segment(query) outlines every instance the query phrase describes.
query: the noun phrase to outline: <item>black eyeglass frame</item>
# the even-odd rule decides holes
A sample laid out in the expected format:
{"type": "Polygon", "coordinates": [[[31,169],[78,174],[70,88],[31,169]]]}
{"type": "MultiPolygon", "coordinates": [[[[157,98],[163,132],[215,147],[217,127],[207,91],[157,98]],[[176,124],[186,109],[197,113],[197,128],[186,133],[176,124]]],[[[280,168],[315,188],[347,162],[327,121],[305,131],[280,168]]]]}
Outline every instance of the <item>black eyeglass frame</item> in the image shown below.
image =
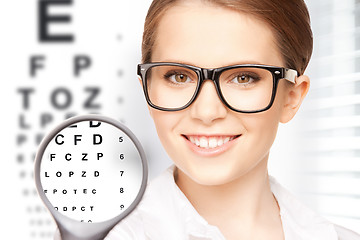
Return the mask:
{"type": "Polygon", "coordinates": [[[159,110],[166,111],[179,111],[185,109],[191,105],[196,99],[199,94],[202,84],[207,80],[211,80],[214,84],[218,95],[223,104],[233,111],[241,113],[256,113],[265,111],[271,108],[273,104],[278,87],[278,83],[280,79],[285,79],[295,84],[298,74],[296,70],[280,67],[264,65],[254,64],[245,64],[233,65],[217,68],[208,69],[206,68],[202,68],[186,64],[177,63],[173,62],[154,62],[148,63],[138,64],[137,69],[137,75],[141,78],[143,86],[144,93],[148,104],[152,107],[159,110]],[[229,104],[226,101],[222,94],[219,82],[219,78],[222,72],[236,68],[258,68],[267,70],[272,73],[273,79],[273,87],[272,91],[271,100],[269,104],[264,108],[259,110],[249,111],[239,110],[234,108],[229,104]],[[198,80],[195,92],[189,102],[183,106],[178,108],[166,108],[158,106],[152,103],[149,96],[147,89],[147,84],[146,77],[148,70],[157,66],[175,66],[180,67],[187,68],[191,70],[197,74],[198,80]]]}

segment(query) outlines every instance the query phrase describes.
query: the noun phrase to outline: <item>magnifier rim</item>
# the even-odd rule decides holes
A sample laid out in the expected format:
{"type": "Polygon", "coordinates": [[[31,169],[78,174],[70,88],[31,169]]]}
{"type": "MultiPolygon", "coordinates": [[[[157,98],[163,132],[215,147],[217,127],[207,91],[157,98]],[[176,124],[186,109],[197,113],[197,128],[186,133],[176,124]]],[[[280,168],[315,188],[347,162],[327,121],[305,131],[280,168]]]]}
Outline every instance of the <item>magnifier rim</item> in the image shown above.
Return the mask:
{"type": "Polygon", "coordinates": [[[96,114],[88,114],[86,115],[81,115],[70,118],[61,123],[48,133],[44,139],[41,142],[35,157],[34,174],[35,182],[38,193],[43,202],[51,213],[61,232],[67,232],[71,235],[78,235],[79,239],[98,239],[99,236],[92,238],[94,236],[101,230],[106,233],[117,223],[131,213],[140,202],[144,194],[147,185],[148,177],[148,167],[145,153],[139,141],[129,128],[118,121],[102,115],[96,114]],[[119,129],[129,137],[134,144],[139,153],[142,163],[142,168],[143,176],[140,189],[135,199],[126,210],[118,215],[108,220],[99,222],[89,223],[77,221],[55,210],[51,203],[44,193],[40,177],[40,167],[43,155],[48,145],[55,136],[64,129],[76,123],[82,122],[85,121],[98,121],[110,124],[119,129]],[[82,229],[86,226],[89,228],[84,231],[82,229]]]}

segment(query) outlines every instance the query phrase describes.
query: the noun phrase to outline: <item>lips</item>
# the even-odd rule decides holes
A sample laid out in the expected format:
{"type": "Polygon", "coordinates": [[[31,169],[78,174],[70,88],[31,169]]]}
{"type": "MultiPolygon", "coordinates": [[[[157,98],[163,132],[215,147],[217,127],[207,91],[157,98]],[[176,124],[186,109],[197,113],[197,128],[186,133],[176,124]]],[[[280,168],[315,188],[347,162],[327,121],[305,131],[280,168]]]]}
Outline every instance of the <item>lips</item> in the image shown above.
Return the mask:
{"type": "Polygon", "coordinates": [[[183,135],[186,139],[199,148],[204,149],[214,149],[222,146],[232,141],[242,135],[233,135],[219,136],[215,136],[195,135],[183,135]]]}

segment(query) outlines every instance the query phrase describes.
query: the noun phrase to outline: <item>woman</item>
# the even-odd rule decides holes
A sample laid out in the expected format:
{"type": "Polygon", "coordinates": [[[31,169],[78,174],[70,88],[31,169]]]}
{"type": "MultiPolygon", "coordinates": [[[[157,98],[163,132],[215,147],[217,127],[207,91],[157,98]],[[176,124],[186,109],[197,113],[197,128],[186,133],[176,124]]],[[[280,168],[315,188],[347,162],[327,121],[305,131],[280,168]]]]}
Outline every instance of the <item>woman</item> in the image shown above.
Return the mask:
{"type": "Polygon", "coordinates": [[[268,176],[267,165],[270,148],[275,138],[279,122],[286,123],[294,117],[309,88],[310,80],[304,73],[312,52],[312,36],[308,12],[304,0],[154,0],[146,18],[142,50],[144,64],[139,65],[138,74],[160,139],[174,165],[150,184],[141,203],[132,214],[117,225],[109,234],[107,239],[271,239],[277,240],[318,239],[330,240],[341,239],[360,239],[358,235],[341,227],[332,224],[301,204],[272,178],[268,176]]]}

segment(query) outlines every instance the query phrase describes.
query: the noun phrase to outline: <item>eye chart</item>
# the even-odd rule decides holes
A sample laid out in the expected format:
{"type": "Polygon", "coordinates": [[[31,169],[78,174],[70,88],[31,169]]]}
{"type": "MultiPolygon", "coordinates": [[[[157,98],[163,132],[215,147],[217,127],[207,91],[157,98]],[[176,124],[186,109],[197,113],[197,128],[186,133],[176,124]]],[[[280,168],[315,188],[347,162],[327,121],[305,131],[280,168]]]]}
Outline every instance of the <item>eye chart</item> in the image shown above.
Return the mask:
{"type": "Polygon", "coordinates": [[[144,192],[147,176],[147,169],[143,153],[139,152],[139,145],[135,145],[134,140],[129,137],[126,132],[106,122],[101,121],[85,120],[71,125],[49,136],[50,143],[47,143],[48,138],[42,143],[36,165],[40,164],[40,180],[43,192],[55,210],[72,219],[82,222],[94,223],[106,221],[115,217],[126,211],[130,206],[134,207],[133,202],[144,192]]]}
{"type": "MultiPolygon", "coordinates": [[[[0,176],[1,187],[3,192],[0,211],[4,217],[0,221],[1,225],[8,226],[2,230],[2,239],[52,240],[56,225],[39,197],[35,187],[33,170],[35,155],[41,140],[53,127],[68,118],[79,115],[93,113],[103,114],[119,121],[134,131],[146,150],[148,156],[157,155],[151,159],[153,168],[166,158],[166,153],[162,150],[149,116],[141,87],[136,75],[136,66],[141,60],[141,38],[145,16],[151,0],[120,1],[116,0],[14,0],[3,2],[0,25],[4,32],[0,47],[2,54],[0,58],[2,86],[0,90],[0,108],[4,117],[0,124],[2,135],[0,142],[2,153],[3,172],[0,176]]],[[[160,164],[157,173],[164,169],[160,164]]],[[[91,193],[92,189],[86,190],[91,193]]]]}

